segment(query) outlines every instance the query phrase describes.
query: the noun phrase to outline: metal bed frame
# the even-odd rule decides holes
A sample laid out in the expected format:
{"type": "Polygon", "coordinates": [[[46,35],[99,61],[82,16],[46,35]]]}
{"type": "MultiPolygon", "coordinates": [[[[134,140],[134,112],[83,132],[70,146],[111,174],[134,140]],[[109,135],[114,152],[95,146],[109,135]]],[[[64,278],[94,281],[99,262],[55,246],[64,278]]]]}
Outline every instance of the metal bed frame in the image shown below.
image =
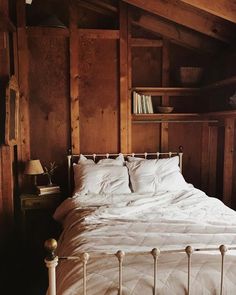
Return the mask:
{"type": "MultiPolygon", "coordinates": [[[[224,260],[227,250],[236,250],[236,246],[227,247],[226,245],[222,245],[210,248],[198,248],[194,249],[190,244],[183,249],[177,249],[162,251],[158,248],[154,248],[149,252],[145,251],[135,252],[126,252],[119,250],[113,254],[101,253],[92,254],[86,253],[82,253],[77,256],[59,257],[55,254],[57,247],[57,241],[53,239],[50,239],[45,242],[45,248],[49,254],[45,259],[46,266],[48,269],[48,278],[49,280],[48,295],[56,295],[56,267],[60,260],[78,260],[82,262],[83,268],[83,295],[87,295],[87,269],[86,269],[89,258],[100,258],[116,256],[118,260],[118,270],[119,274],[118,287],[118,294],[122,295],[122,288],[123,284],[122,280],[123,274],[123,263],[125,256],[138,255],[145,255],[150,254],[153,258],[153,294],[157,295],[157,274],[158,258],[162,255],[174,253],[186,253],[187,262],[186,260],[187,275],[186,282],[187,290],[187,294],[191,295],[191,257],[201,251],[218,251],[221,255],[221,264],[220,285],[220,295],[223,295],[224,273],[224,260]]],[[[158,159],[161,157],[170,157],[178,155],[180,160],[179,165],[182,173],[183,152],[183,148],[179,147],[179,152],[158,153],[138,153],[124,154],[124,156],[140,156],[145,158],[151,157],[155,157],[158,159]]],[[[68,180],[69,188],[71,188],[72,172],[72,165],[74,160],[78,159],[79,155],[67,155],[68,163],[68,180]]],[[[120,154],[110,154],[97,154],[83,155],[92,159],[95,161],[100,158],[112,158],[117,156],[120,154]]]]}

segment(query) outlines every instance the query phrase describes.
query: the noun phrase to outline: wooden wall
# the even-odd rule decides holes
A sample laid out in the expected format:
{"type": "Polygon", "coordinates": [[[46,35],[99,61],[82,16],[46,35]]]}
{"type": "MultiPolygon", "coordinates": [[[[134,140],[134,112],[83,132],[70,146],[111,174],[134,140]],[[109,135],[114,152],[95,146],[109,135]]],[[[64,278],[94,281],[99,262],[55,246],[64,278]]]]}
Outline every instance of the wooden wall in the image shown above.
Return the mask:
{"type": "MultiPolygon", "coordinates": [[[[17,41],[18,50],[15,54],[16,67],[15,71],[19,79],[21,98],[21,110],[20,119],[21,123],[19,144],[15,148],[1,146],[0,159],[1,167],[9,167],[8,174],[4,174],[0,170],[0,210],[9,216],[13,215],[13,190],[14,184],[12,170],[15,155],[17,151],[20,192],[24,190],[24,182],[26,178],[23,173],[25,161],[31,158],[39,158],[44,166],[54,161],[59,166],[54,179],[66,192],[66,156],[70,148],[77,152],[90,153],[117,152],[121,151],[144,152],[177,150],[181,144],[184,148],[184,175],[187,181],[211,194],[221,198],[222,194],[226,195],[226,202],[235,206],[236,183],[232,180],[236,177],[236,157],[233,151],[236,145],[235,124],[235,115],[221,114],[208,114],[207,119],[216,119],[218,123],[204,122],[182,122],[168,123],[152,122],[138,123],[131,120],[131,87],[181,86],[178,77],[179,66],[205,66],[204,83],[209,83],[235,75],[235,52],[214,62],[206,55],[172,43],[155,35],[131,26],[128,17],[127,5],[120,5],[120,30],[116,30],[118,21],[106,20],[101,24],[102,18],[95,13],[79,11],[78,16],[72,8],[65,12],[69,19],[64,21],[68,28],[61,29],[57,28],[27,27],[24,9],[25,1],[17,1],[18,18],[17,41]],[[132,37],[163,41],[164,46],[154,46],[150,41],[148,46],[132,46],[132,37]],[[92,21],[87,25],[86,17],[92,21]],[[5,162],[8,156],[11,162],[5,162]],[[78,24],[84,27],[78,29],[78,24]]],[[[211,87],[199,96],[183,96],[165,97],[165,101],[175,107],[175,112],[192,112],[197,113],[230,110],[227,99],[235,90],[231,84],[224,87],[211,87]]],[[[1,81],[7,80],[11,71],[9,65],[5,61],[10,49],[4,48],[4,35],[0,32],[0,69],[1,81]]],[[[162,103],[161,96],[154,96],[153,100],[156,106],[162,103]]],[[[42,184],[46,182],[45,177],[38,178],[42,184]]]]}
{"type": "MultiPolygon", "coordinates": [[[[66,178],[66,157],[70,144],[69,94],[69,41],[67,37],[63,36],[42,36],[37,34],[37,32],[32,31],[28,34],[29,66],[29,90],[30,130],[30,137],[31,159],[40,159],[43,165],[47,165],[51,162],[56,162],[58,167],[56,177],[58,182],[65,185],[64,181],[66,178]]],[[[41,176],[41,181],[45,183],[45,179],[41,176]]]]}

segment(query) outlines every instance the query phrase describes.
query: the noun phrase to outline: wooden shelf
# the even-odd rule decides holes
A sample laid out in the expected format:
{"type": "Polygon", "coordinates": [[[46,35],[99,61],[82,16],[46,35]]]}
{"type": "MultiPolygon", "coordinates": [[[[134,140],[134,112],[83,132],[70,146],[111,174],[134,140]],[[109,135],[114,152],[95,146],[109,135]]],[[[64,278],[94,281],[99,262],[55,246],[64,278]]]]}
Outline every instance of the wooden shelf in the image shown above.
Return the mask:
{"type": "Polygon", "coordinates": [[[215,82],[205,86],[201,89],[205,90],[216,89],[220,87],[228,86],[229,85],[236,84],[236,76],[232,76],[232,77],[218,81],[215,82]]]}
{"type": "Polygon", "coordinates": [[[220,118],[236,117],[236,110],[231,110],[227,111],[212,112],[206,113],[171,113],[165,114],[161,113],[149,114],[132,114],[132,122],[135,123],[150,123],[154,122],[158,123],[165,122],[190,122],[188,123],[195,122],[213,122],[211,123],[218,122],[219,117],[220,118]]]}
{"type": "Polygon", "coordinates": [[[149,95],[164,96],[162,95],[177,96],[190,96],[188,95],[194,96],[198,96],[200,93],[201,88],[195,88],[177,87],[136,87],[131,89],[133,90],[131,91],[136,91],[137,93],[149,95]]]}

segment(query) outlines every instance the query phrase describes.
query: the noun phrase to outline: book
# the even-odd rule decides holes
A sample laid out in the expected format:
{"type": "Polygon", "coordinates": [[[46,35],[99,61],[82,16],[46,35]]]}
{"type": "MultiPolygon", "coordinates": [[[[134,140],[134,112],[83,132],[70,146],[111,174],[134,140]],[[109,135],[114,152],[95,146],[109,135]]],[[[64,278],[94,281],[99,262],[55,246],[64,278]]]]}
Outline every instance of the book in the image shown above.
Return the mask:
{"type": "Polygon", "coordinates": [[[53,194],[60,193],[61,189],[60,191],[60,186],[56,185],[52,185],[54,186],[39,186],[35,187],[37,188],[37,193],[38,195],[42,195],[53,194]]]}

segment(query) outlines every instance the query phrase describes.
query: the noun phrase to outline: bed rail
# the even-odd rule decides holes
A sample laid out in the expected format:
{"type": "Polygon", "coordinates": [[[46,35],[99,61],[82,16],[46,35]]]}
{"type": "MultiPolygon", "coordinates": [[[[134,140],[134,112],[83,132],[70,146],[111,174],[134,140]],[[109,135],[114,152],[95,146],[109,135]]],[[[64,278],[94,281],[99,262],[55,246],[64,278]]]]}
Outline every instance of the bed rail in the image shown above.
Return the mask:
{"type": "MultiPolygon", "coordinates": [[[[168,157],[170,158],[174,156],[178,156],[179,158],[179,165],[181,173],[183,172],[183,147],[179,145],[179,151],[175,152],[156,152],[150,153],[146,152],[140,153],[126,153],[128,154],[123,153],[124,157],[131,156],[135,157],[133,156],[143,157],[146,159],[152,157],[152,158],[156,158],[158,159],[162,157],[168,157]]],[[[72,191],[72,182],[73,176],[72,178],[73,173],[72,164],[73,166],[74,160],[72,159],[78,159],[80,155],[81,154],[70,154],[67,156],[68,170],[68,187],[69,195],[71,195],[72,191]]],[[[85,157],[91,158],[96,162],[97,159],[106,158],[110,158],[119,156],[119,153],[113,153],[99,154],[93,153],[95,154],[84,154],[85,157]]]]}
{"type": "Polygon", "coordinates": [[[156,295],[158,294],[157,283],[157,275],[158,259],[160,255],[176,253],[186,253],[187,259],[187,277],[186,282],[187,290],[187,294],[191,295],[191,258],[194,253],[205,251],[218,251],[221,256],[221,263],[220,286],[220,295],[223,295],[224,273],[224,264],[226,252],[230,250],[236,250],[236,246],[232,246],[220,245],[219,247],[205,248],[195,248],[190,245],[187,246],[183,249],[164,250],[162,251],[157,248],[153,248],[150,252],[146,251],[134,252],[125,252],[119,249],[117,252],[108,254],[99,252],[95,254],[83,253],[77,256],[59,257],[55,255],[55,252],[57,247],[57,243],[55,239],[50,239],[45,242],[45,247],[48,253],[48,255],[45,260],[46,265],[48,269],[49,286],[48,291],[48,295],[56,295],[56,278],[55,274],[58,261],[63,260],[78,260],[82,262],[83,266],[83,295],[87,295],[87,273],[86,269],[89,258],[99,258],[110,257],[115,255],[118,260],[118,270],[119,274],[118,289],[118,294],[122,295],[122,290],[123,284],[122,280],[123,276],[123,263],[125,256],[138,255],[145,255],[150,254],[153,258],[153,294],[156,295]]]}

